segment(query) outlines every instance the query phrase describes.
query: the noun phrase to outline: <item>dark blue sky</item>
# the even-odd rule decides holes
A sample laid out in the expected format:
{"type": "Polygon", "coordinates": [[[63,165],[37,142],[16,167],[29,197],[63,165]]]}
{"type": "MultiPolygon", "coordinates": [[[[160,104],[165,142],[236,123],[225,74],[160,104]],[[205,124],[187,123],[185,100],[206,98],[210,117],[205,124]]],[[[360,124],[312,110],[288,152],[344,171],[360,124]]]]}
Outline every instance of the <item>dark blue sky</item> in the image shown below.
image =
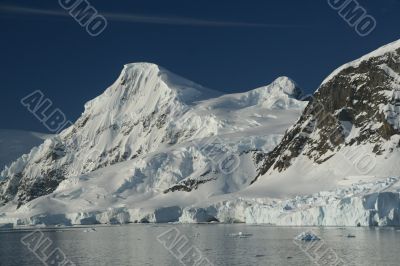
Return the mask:
{"type": "Polygon", "coordinates": [[[377,21],[377,29],[367,37],[360,37],[328,4],[326,0],[248,0],[158,1],[152,0],[88,1],[102,14],[110,16],[106,30],[99,37],[92,37],[58,5],[58,0],[34,1],[0,1],[0,79],[1,93],[0,102],[0,122],[2,128],[34,130],[46,132],[46,128],[20,104],[20,99],[38,88],[73,121],[82,113],[84,103],[103,92],[117,77],[124,63],[143,61],[154,62],[176,73],[210,88],[228,92],[244,91],[269,83],[277,77],[283,75],[289,76],[310,92],[315,90],[324,78],[335,68],[380,46],[400,38],[399,16],[400,0],[358,0],[377,21]],[[129,14],[137,19],[114,19],[121,14],[129,14]],[[195,19],[206,25],[196,25],[188,19],[195,19]],[[254,26],[245,26],[244,23],[258,24],[254,26]],[[157,24],[144,22],[157,20],[157,24]]]}

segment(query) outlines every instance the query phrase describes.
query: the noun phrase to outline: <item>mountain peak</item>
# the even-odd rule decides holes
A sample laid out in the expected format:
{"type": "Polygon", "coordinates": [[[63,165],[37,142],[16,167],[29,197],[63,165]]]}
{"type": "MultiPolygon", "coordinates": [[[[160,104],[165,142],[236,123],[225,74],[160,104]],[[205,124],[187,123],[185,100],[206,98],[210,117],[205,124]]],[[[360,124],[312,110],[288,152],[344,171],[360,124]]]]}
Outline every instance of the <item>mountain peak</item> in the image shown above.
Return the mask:
{"type": "Polygon", "coordinates": [[[293,80],[285,76],[276,78],[273,82],[268,85],[260,87],[243,94],[248,98],[248,105],[261,105],[266,108],[271,109],[284,109],[296,107],[299,107],[303,105],[300,100],[302,93],[302,91],[293,80]]]}
{"type": "Polygon", "coordinates": [[[124,65],[124,68],[128,69],[131,68],[141,68],[145,69],[156,68],[160,68],[160,66],[154,63],[148,62],[135,62],[133,63],[128,63],[124,65]]]}
{"type": "MultiPolygon", "coordinates": [[[[125,64],[120,76],[115,85],[131,90],[141,90],[141,94],[151,91],[170,95],[174,95],[180,100],[186,103],[192,103],[192,102],[218,96],[222,93],[204,87],[198,84],[180,76],[170,71],[165,68],[153,63],[143,62],[139,62],[137,63],[133,63],[125,64]]],[[[111,91],[114,88],[110,88],[111,91]]]]}
{"type": "Polygon", "coordinates": [[[297,99],[300,95],[301,94],[301,90],[295,81],[294,81],[290,78],[286,76],[281,76],[274,80],[269,86],[276,89],[281,91],[289,96],[293,96],[292,97],[297,99]]]}
{"type": "Polygon", "coordinates": [[[330,81],[341,72],[346,69],[351,67],[355,68],[359,66],[362,62],[366,61],[372,58],[379,57],[394,52],[399,49],[400,49],[400,40],[398,40],[391,43],[385,45],[361,57],[355,60],[345,64],[341,66],[335,70],[322,82],[321,86],[322,86],[330,81]]]}
{"type": "Polygon", "coordinates": [[[124,65],[122,70],[121,75],[125,75],[130,74],[137,72],[150,73],[158,73],[161,77],[161,73],[172,74],[171,72],[155,63],[145,62],[135,62],[133,63],[129,63],[124,65]]]}

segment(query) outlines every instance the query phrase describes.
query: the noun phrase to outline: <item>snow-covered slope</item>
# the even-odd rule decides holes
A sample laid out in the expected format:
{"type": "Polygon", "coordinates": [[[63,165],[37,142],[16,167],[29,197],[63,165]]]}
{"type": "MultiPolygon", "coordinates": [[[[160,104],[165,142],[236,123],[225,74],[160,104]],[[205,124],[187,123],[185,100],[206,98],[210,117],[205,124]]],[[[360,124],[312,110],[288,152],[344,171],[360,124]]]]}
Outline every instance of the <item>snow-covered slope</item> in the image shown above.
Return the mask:
{"type": "Polygon", "coordinates": [[[29,216],[51,213],[83,213],[87,211],[100,212],[116,206],[138,206],[168,204],[157,199],[167,197],[173,202],[181,202],[182,206],[204,200],[210,196],[235,192],[248,186],[258,173],[258,162],[279,143],[285,130],[297,120],[306,103],[298,100],[300,89],[287,77],[279,78],[269,85],[241,94],[223,95],[186,80],[154,64],[140,63],[127,65],[116,82],[101,95],[85,105],[85,111],[74,125],[17,160],[2,172],[4,179],[0,186],[0,198],[5,206],[0,210],[10,214],[17,209],[18,217],[22,212],[29,216]]]}
{"type": "Polygon", "coordinates": [[[44,142],[45,139],[51,137],[51,135],[33,132],[14,130],[0,129],[0,169],[3,169],[6,165],[11,163],[17,159],[24,154],[28,153],[34,147],[39,145],[44,142]]]}

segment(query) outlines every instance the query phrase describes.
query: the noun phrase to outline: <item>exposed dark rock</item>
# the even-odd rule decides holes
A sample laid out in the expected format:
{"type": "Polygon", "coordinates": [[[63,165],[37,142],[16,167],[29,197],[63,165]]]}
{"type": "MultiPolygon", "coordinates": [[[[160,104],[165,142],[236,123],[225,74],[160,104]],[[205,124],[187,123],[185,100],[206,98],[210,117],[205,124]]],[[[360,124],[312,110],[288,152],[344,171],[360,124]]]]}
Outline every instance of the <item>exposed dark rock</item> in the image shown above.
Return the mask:
{"type": "Polygon", "coordinates": [[[197,180],[191,179],[187,179],[182,181],[176,185],[164,191],[164,195],[165,194],[172,192],[179,191],[190,192],[193,190],[197,190],[199,186],[199,185],[204,184],[213,180],[217,180],[214,178],[210,178],[212,179],[197,180]]]}
{"type": "Polygon", "coordinates": [[[287,131],[280,144],[271,152],[262,165],[258,175],[253,181],[253,183],[262,175],[273,169],[282,172],[291,165],[293,159],[301,155],[306,156],[313,161],[320,164],[330,159],[332,155],[326,156],[328,151],[335,152],[346,146],[357,144],[370,143],[375,144],[373,152],[379,155],[383,152],[381,144],[389,139],[394,135],[400,133],[399,128],[392,124],[388,118],[391,115],[398,116],[398,112],[393,114],[383,112],[381,106],[393,107],[400,106],[400,101],[396,89],[391,86],[395,83],[400,86],[399,81],[384,70],[382,66],[387,66],[400,76],[400,49],[378,57],[374,57],[362,62],[356,67],[349,67],[343,70],[330,80],[319,88],[295,125],[287,131]],[[358,134],[350,139],[347,138],[352,127],[360,129],[358,134]],[[391,93],[394,96],[388,97],[391,93]]]}

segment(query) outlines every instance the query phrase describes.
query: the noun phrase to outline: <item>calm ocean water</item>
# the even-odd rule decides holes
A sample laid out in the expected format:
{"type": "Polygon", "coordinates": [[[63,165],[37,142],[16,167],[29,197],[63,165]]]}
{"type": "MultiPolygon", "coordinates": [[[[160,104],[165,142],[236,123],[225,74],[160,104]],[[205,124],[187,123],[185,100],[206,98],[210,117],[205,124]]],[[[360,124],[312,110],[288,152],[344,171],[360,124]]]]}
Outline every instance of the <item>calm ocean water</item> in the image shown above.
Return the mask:
{"type": "Polygon", "coordinates": [[[202,260],[204,266],[209,262],[215,265],[317,265],[312,261],[320,259],[319,264],[324,265],[322,261],[328,257],[324,251],[330,252],[347,265],[400,265],[400,230],[392,228],[299,228],[220,224],[210,225],[138,225],[82,227],[45,229],[35,232],[31,230],[0,231],[0,265],[10,266],[39,265],[52,265],[55,254],[63,257],[78,265],[193,265],[190,259],[191,254],[194,261],[202,260]],[[309,246],[292,240],[302,232],[311,230],[320,237],[322,241],[317,241],[319,246],[309,246]],[[38,242],[42,245],[35,246],[38,242]]]}

